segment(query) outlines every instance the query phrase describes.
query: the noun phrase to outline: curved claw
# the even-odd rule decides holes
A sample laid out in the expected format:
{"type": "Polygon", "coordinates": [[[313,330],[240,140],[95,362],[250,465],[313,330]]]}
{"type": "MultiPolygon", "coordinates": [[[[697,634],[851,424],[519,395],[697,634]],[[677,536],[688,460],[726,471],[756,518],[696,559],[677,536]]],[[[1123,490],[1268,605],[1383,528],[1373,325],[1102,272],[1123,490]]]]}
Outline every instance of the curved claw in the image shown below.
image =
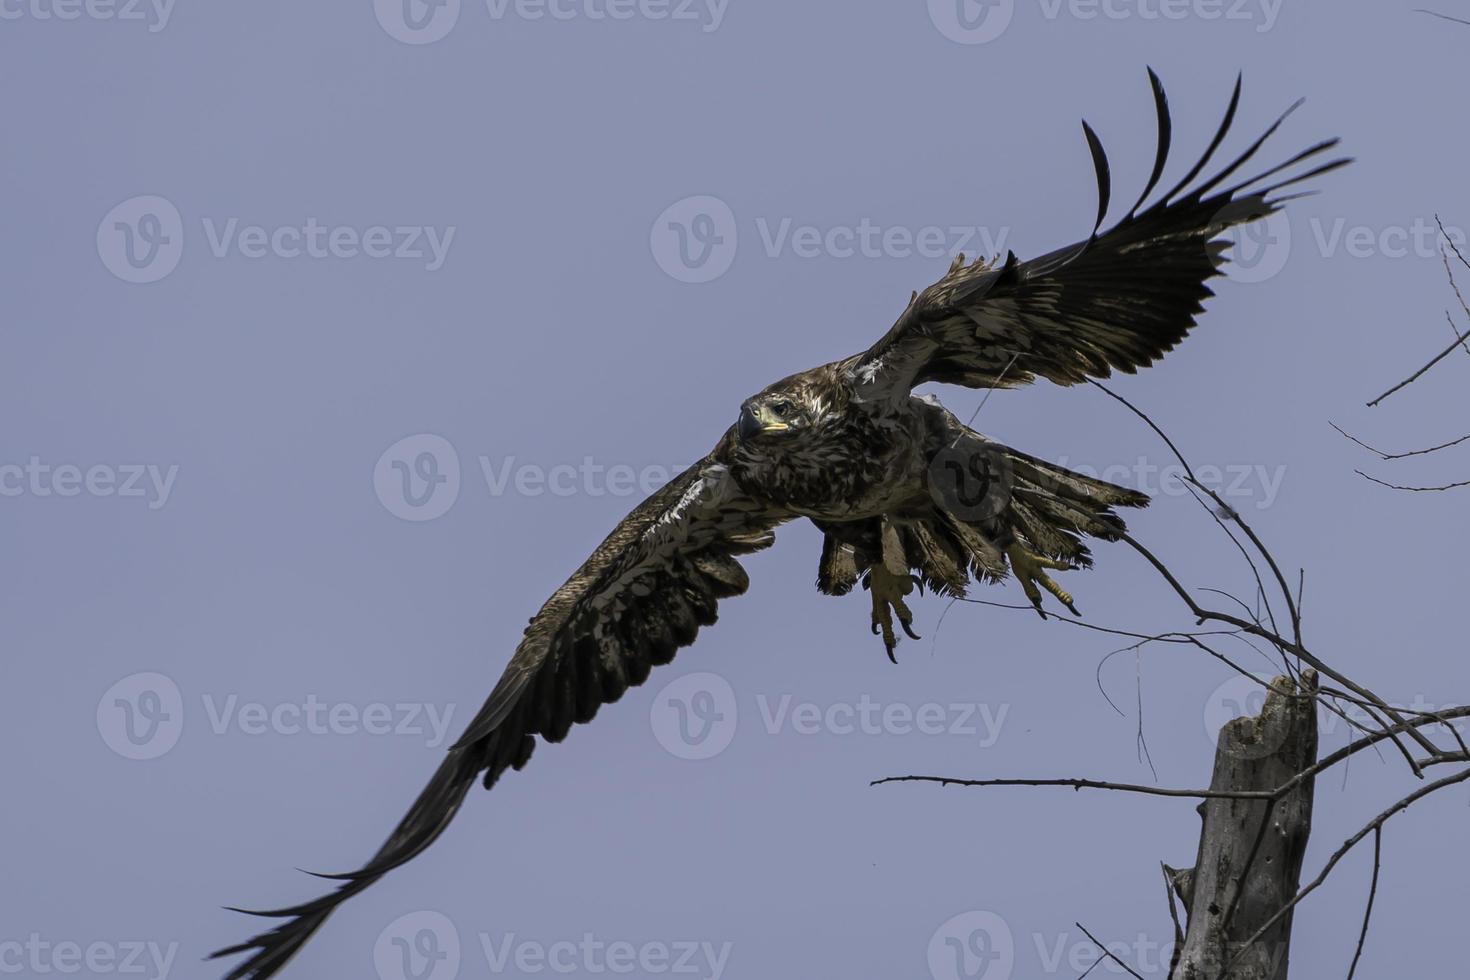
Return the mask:
{"type": "Polygon", "coordinates": [[[872,568],[862,584],[871,592],[872,612],[871,630],[873,634],[882,636],[886,653],[891,662],[897,663],[895,650],[899,641],[894,622],[895,618],[904,635],[916,640],[921,638],[912,628],[913,616],[904,599],[917,585],[922,591],[922,583],[914,576],[896,575],[880,565],[872,568]]]}
{"type": "Polygon", "coordinates": [[[1041,592],[1038,585],[1051,594],[1075,616],[1081,618],[1071,594],[1062,589],[1043,569],[1072,570],[1073,566],[1061,561],[1037,555],[1014,543],[1007,550],[1012,572],[1020,583],[1026,596],[1041,618],[1046,619],[1047,615],[1042,606],[1041,592]]]}

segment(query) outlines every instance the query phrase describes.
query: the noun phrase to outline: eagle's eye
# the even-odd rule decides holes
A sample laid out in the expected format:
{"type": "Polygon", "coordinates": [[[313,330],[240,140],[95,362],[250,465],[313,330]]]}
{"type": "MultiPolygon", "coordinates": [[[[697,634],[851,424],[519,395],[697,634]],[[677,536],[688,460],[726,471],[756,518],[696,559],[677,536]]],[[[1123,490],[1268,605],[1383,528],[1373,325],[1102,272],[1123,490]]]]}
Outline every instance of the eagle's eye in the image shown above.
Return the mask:
{"type": "Polygon", "coordinates": [[[790,418],[794,413],[794,407],[790,401],[784,400],[778,400],[771,403],[769,407],[772,412],[777,418],[785,420],[790,418]]]}

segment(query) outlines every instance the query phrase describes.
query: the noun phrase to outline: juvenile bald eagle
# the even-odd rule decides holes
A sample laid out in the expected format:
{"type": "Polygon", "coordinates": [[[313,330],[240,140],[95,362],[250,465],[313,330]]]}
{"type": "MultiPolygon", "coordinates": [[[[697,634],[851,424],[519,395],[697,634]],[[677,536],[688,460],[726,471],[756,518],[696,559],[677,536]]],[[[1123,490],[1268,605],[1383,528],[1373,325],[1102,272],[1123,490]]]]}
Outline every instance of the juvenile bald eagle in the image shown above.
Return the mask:
{"type": "Polygon", "coordinates": [[[961,595],[972,577],[993,582],[1014,574],[1039,612],[1043,588],[1075,613],[1071,598],[1045,571],[1089,566],[1085,536],[1113,541],[1125,530],[1113,507],[1143,507],[1145,495],[1052,466],[973,432],[935,401],[911,394],[924,381],[980,388],[1014,387],[1041,377],[1064,386],[1150,365],[1186,336],[1223,265],[1227,230],[1271,215],[1288,198],[1278,191],[1347,163],[1315,161],[1338,141],[1324,141],[1247,180],[1226,184],[1286,118],[1285,114],[1218,174],[1196,183],[1235,119],[1241,91],[1238,79],[1223,121],[1204,154],[1173,189],[1145,208],[1167,165],[1172,127],[1164,89],[1149,71],[1159,128],[1154,170],[1136,204],[1104,234],[1111,185],[1107,157],[1093,129],[1083,122],[1100,192],[1097,219],[1088,239],[1031,261],[955,262],[940,280],[914,296],[886,336],[864,352],[778,381],[747,400],[712,452],[633,510],[533,618],[498,684],[392,835],[366,867],[341,876],[338,890],[306,904],[257,914],[288,921],[216,956],[251,953],[228,978],[266,978],[276,974],[340,903],[425,850],[448,825],[478,777],[489,789],[506,770],[525,766],[539,737],[556,743],[694,640],[700,627],[715,623],[717,601],[744,592],[749,581],[737,557],[770,546],[776,526],[804,516],[825,532],[816,585],[823,594],[842,595],[861,582],[872,595],[872,627],[893,657],[894,623],[913,636],[907,599],[916,582],[946,595],[961,595]]]}

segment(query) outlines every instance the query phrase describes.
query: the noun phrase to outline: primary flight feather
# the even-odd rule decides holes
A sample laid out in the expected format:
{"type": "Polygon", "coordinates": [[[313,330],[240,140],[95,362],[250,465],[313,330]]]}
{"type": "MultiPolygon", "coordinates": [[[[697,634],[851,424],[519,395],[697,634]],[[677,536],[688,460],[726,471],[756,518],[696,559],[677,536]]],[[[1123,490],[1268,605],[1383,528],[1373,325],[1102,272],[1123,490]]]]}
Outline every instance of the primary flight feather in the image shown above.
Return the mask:
{"type": "Polygon", "coordinates": [[[1112,508],[1145,506],[1142,494],[1054,466],[983,437],[914,387],[928,381],[982,388],[1013,387],[1040,377],[1065,386],[1150,365],[1186,336],[1223,265],[1229,229],[1266,218],[1291,197],[1280,190],[1348,163],[1316,161],[1338,141],[1322,142],[1248,178],[1229,183],[1285,120],[1285,115],[1227,165],[1200,179],[1232,127],[1242,90],[1238,79],[1223,121],[1203,155],[1171,189],[1149,204],[1168,163],[1172,126],[1163,86],[1150,70],[1159,133],[1155,167],[1138,201],[1113,227],[1101,232],[1111,197],[1111,176],[1100,139],[1084,122],[1098,185],[1099,210],[1092,234],[1083,241],[1030,261],[954,262],[944,277],[915,296],[886,335],[865,352],[780,380],[747,400],[713,451],[635,508],[534,616],[499,682],[394,832],[363,868],[340,876],[337,890],[295,907],[253,913],[286,921],[214,957],[248,953],[226,980],[263,980],[278,973],[340,903],[422,852],[445,830],[477,779],[489,789],[506,770],[524,767],[539,737],[556,743],[694,640],[700,628],[716,622],[718,600],[744,593],[749,582],[738,557],[770,546],[781,523],[806,517],[825,533],[816,584],[827,595],[845,594],[860,582],[872,595],[871,627],[892,659],[899,629],[914,636],[907,600],[916,584],[960,596],[972,579],[997,582],[1013,574],[1040,613],[1043,588],[1075,613],[1072,599],[1045,571],[1090,566],[1085,537],[1116,540],[1125,525],[1112,508]]]}

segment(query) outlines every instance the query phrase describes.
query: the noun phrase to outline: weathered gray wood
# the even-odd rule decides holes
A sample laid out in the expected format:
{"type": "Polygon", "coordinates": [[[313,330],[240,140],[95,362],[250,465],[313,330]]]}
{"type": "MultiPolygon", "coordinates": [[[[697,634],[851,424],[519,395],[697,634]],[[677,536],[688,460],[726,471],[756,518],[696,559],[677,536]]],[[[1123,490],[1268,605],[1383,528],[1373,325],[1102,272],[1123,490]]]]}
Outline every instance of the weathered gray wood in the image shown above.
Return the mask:
{"type": "MultiPolygon", "coordinates": [[[[1302,861],[1311,827],[1314,780],[1307,780],[1273,805],[1263,800],[1212,798],[1200,805],[1203,826],[1195,867],[1181,871],[1166,870],[1189,915],[1184,940],[1171,973],[1171,980],[1218,980],[1233,961],[1226,980],[1287,980],[1292,922],[1288,914],[1251,948],[1243,949],[1243,942],[1284,906],[1298,891],[1302,861]]],[[[1316,673],[1306,671],[1301,689],[1288,677],[1275,678],[1260,716],[1233,719],[1220,731],[1211,790],[1226,792],[1274,790],[1313,764],[1317,759],[1316,673]]]]}

